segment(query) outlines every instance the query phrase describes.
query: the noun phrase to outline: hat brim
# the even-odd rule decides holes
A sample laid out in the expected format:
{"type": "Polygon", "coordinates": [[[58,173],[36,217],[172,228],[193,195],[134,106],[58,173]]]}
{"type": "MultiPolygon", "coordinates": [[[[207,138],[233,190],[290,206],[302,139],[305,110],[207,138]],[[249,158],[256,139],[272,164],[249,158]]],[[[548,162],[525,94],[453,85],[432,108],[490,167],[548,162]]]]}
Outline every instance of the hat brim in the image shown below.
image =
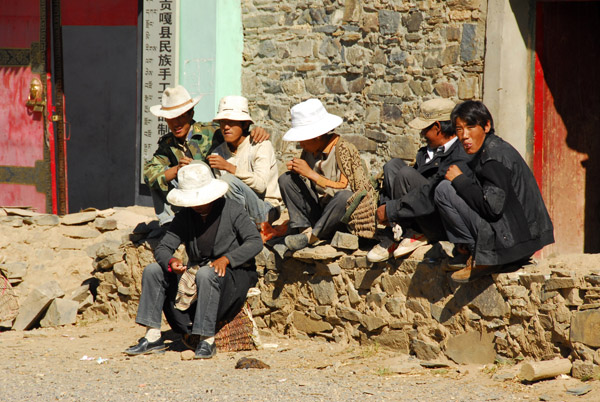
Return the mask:
{"type": "Polygon", "coordinates": [[[228,191],[229,187],[227,182],[217,179],[212,179],[209,184],[200,188],[191,190],[173,189],[167,194],[167,200],[170,204],[181,207],[192,207],[207,204],[223,196],[228,191]]]}
{"type": "Polygon", "coordinates": [[[413,128],[421,130],[426,128],[430,126],[436,122],[436,120],[424,119],[417,117],[408,123],[409,126],[413,128]]]}
{"type": "Polygon", "coordinates": [[[316,138],[334,129],[343,123],[343,119],[339,116],[327,113],[326,117],[314,123],[302,126],[294,127],[287,131],[283,137],[283,140],[288,141],[304,141],[316,138]]]}
{"type": "Polygon", "coordinates": [[[155,105],[150,107],[150,111],[154,116],[170,119],[175,118],[183,114],[197,105],[200,100],[203,96],[202,95],[192,98],[192,103],[186,103],[184,106],[173,109],[167,110],[163,109],[162,105],[155,105]]]}
{"type": "Polygon", "coordinates": [[[226,112],[221,112],[217,114],[217,116],[212,121],[217,122],[221,120],[244,121],[248,121],[253,124],[254,122],[251,118],[249,114],[241,112],[235,111],[224,111],[226,112]]]}

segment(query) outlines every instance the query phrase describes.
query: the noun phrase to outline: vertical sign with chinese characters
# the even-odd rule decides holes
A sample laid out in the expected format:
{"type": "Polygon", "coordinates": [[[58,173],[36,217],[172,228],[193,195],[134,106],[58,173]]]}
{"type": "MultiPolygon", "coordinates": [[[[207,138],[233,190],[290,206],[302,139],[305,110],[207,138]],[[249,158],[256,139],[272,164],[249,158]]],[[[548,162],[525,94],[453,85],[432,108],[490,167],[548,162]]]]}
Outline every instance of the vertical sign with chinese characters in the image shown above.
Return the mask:
{"type": "Polygon", "coordinates": [[[142,62],[141,71],[142,75],[141,114],[141,172],[145,161],[151,158],[157,147],[158,139],[169,131],[168,127],[164,119],[154,116],[150,111],[151,106],[160,104],[163,91],[168,87],[174,87],[178,81],[178,42],[177,38],[178,28],[178,0],[144,0],[143,15],[142,62]]]}

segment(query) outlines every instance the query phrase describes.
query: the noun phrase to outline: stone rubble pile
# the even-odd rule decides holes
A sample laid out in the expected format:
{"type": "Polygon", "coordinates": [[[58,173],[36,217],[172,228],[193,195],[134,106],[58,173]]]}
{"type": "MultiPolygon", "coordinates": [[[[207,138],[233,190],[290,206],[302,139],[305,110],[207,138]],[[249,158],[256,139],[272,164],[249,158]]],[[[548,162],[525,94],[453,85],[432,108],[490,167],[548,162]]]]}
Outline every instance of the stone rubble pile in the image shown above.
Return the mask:
{"type": "Polygon", "coordinates": [[[138,207],[99,211],[95,210],[71,214],[60,217],[48,214],[40,214],[27,209],[11,208],[0,208],[0,272],[11,286],[10,293],[14,295],[17,311],[16,318],[11,313],[4,322],[0,322],[0,327],[25,330],[38,326],[47,327],[72,324],[95,303],[98,286],[107,286],[103,277],[99,280],[92,275],[94,269],[100,270],[109,263],[113,264],[118,261],[115,250],[119,248],[124,239],[129,240],[133,228],[143,222],[152,220],[150,209],[141,214],[134,212],[138,207]],[[100,254],[110,258],[96,264],[93,259],[100,254]]]}

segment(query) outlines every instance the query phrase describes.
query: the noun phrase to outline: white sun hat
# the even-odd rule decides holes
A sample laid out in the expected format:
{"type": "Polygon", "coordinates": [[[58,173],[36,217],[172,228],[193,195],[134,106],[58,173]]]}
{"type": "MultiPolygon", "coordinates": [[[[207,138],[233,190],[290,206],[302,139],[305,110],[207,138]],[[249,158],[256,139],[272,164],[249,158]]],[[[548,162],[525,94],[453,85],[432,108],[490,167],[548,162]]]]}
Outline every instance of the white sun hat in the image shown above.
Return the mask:
{"type": "Polygon", "coordinates": [[[217,116],[212,120],[215,121],[223,120],[244,121],[248,121],[253,123],[253,121],[249,114],[248,99],[242,96],[225,96],[220,101],[217,116]]]}
{"type": "Polygon", "coordinates": [[[199,161],[195,161],[190,164],[183,167],[177,172],[178,187],[170,191],[167,196],[167,201],[173,205],[183,207],[191,207],[207,204],[223,196],[229,190],[229,185],[224,181],[214,178],[210,167],[204,163],[199,161]]]}
{"type": "Polygon", "coordinates": [[[328,113],[319,99],[310,99],[296,105],[291,108],[291,112],[292,128],[285,133],[282,140],[289,141],[303,141],[315,138],[327,133],[342,124],[343,120],[341,117],[328,113]]]}
{"type": "Polygon", "coordinates": [[[178,117],[194,107],[203,96],[199,96],[192,98],[186,89],[183,86],[179,85],[173,88],[166,88],[163,94],[160,105],[155,105],[150,108],[151,113],[159,117],[170,119],[178,117]]]}

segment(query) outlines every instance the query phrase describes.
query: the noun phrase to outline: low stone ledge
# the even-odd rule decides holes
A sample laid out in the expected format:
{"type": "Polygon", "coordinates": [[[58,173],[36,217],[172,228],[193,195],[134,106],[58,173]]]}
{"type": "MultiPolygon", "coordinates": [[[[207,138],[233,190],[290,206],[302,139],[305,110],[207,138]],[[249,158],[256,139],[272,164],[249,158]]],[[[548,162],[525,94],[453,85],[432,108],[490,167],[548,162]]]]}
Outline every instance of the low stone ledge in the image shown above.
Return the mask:
{"type": "MultiPolygon", "coordinates": [[[[321,245],[291,253],[279,247],[266,248],[256,257],[260,295],[249,297],[248,301],[260,329],[291,336],[321,338],[328,341],[365,344],[374,343],[416,355],[422,360],[434,360],[445,356],[462,363],[491,363],[497,358],[527,358],[542,360],[561,356],[596,364],[593,359],[600,354],[600,334],[597,330],[600,314],[600,277],[597,272],[571,273],[566,270],[556,270],[546,273],[536,271],[536,265],[527,266],[517,272],[494,275],[462,286],[452,282],[444,269],[443,249],[439,245],[422,247],[406,259],[374,264],[366,262],[366,249],[350,250],[321,245]]],[[[83,315],[105,314],[113,318],[134,318],[141,289],[141,274],[144,267],[154,261],[152,253],[158,239],[147,239],[137,243],[128,242],[117,248],[101,247],[99,261],[116,261],[111,269],[99,264],[95,275],[99,282],[95,303],[83,315]],[[112,257],[107,250],[111,250],[120,258],[112,257]]]]}

